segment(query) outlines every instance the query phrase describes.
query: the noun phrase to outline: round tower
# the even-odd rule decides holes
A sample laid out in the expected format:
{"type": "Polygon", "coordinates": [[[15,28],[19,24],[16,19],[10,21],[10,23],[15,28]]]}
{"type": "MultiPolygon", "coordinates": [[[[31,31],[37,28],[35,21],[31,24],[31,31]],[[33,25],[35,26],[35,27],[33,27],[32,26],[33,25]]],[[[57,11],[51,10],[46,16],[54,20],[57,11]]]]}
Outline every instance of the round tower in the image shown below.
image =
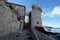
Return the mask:
{"type": "Polygon", "coordinates": [[[35,27],[39,27],[42,26],[41,16],[42,10],[40,7],[34,4],[35,5],[32,5],[31,17],[31,28],[34,29],[35,27]]]}

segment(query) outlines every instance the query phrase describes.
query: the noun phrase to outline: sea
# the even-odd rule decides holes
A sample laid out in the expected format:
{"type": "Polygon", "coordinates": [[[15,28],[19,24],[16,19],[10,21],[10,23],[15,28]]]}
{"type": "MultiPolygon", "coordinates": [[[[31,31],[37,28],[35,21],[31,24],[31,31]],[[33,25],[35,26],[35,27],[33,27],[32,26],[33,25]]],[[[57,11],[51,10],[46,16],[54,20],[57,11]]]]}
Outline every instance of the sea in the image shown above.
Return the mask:
{"type": "Polygon", "coordinates": [[[47,31],[48,32],[60,33],[60,28],[44,28],[46,32],[47,31]],[[48,29],[50,29],[48,30],[48,29]],[[49,31],[50,30],[50,31],[49,31]]]}
{"type": "Polygon", "coordinates": [[[55,32],[60,33],[60,28],[55,28],[51,29],[51,32],[55,32]]]}

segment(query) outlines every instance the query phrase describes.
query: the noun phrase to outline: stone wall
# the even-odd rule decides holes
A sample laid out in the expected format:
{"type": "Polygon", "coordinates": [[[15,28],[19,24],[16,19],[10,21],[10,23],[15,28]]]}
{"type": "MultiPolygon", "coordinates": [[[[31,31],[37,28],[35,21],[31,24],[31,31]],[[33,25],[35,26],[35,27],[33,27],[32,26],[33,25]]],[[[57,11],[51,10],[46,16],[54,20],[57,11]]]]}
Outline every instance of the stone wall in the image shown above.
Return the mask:
{"type": "Polygon", "coordinates": [[[8,5],[7,7],[7,3],[4,2],[6,1],[0,0],[0,36],[3,36],[10,33],[17,32],[19,29],[20,23],[21,22],[17,20],[17,15],[15,11],[13,10],[15,9],[11,10],[11,9],[8,5]]]}

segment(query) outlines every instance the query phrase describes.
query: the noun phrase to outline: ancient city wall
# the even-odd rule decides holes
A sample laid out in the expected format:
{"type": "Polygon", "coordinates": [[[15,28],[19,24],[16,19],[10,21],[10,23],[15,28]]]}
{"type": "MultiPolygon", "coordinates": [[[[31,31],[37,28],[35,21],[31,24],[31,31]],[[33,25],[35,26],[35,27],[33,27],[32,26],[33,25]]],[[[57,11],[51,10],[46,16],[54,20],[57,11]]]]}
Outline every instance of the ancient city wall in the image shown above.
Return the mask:
{"type": "Polygon", "coordinates": [[[17,17],[21,15],[18,15],[18,11],[17,13],[14,8],[12,9],[9,7],[12,5],[10,5],[5,2],[7,0],[0,0],[0,36],[3,36],[10,33],[17,32],[19,29],[20,25],[20,21],[17,20],[17,17]]]}

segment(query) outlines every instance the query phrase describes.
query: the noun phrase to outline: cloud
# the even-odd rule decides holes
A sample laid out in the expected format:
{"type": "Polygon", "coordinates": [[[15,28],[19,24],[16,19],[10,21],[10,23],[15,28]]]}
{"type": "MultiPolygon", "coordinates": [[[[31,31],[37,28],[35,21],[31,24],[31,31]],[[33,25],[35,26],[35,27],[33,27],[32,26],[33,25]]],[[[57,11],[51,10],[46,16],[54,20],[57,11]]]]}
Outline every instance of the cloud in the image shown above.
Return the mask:
{"type": "Polygon", "coordinates": [[[54,7],[52,11],[48,12],[45,12],[47,13],[43,15],[45,16],[54,17],[55,15],[60,16],[60,6],[55,6],[57,7],[54,7]]]}

